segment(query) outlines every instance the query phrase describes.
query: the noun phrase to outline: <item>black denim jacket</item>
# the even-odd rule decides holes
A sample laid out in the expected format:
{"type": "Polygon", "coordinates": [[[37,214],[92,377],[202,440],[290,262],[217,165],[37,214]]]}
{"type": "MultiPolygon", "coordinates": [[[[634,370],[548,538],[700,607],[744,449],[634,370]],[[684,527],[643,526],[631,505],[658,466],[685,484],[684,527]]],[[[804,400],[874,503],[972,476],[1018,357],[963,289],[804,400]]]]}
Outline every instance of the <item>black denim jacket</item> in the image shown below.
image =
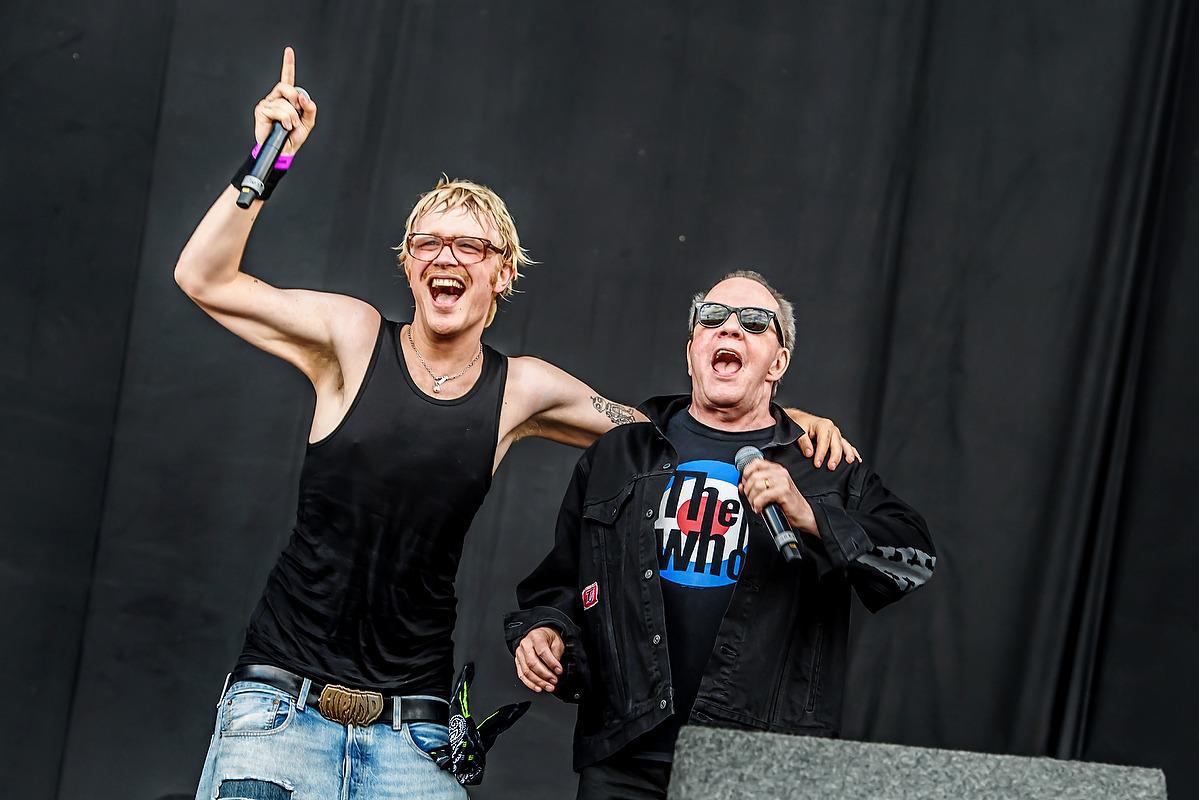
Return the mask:
{"type": "MultiPolygon", "coordinates": [[[[706,667],[689,722],[795,734],[838,735],[840,724],[852,585],[867,608],[874,612],[920,586],[930,577],[937,558],[925,523],[919,514],[884,487],[876,475],[860,462],[830,470],[815,468],[795,444],[803,432],[776,406],[771,407],[776,422],[773,442],[763,449],[766,458],[784,465],[814,510],[820,537],[800,534],[804,558],[799,565],[785,563],[771,542],[760,517],[752,514],[749,552],[706,667]]],[[[520,610],[505,615],[505,638],[513,652],[525,634],[541,625],[557,628],[568,644],[556,697],[580,705],[573,748],[576,771],[611,755],[674,712],[654,523],[660,499],[678,458],[662,432],[667,419],[690,402],[689,396],[652,398],[639,408],[652,422],[621,425],[603,436],[580,457],[560,511],[553,550],[517,588],[520,610]],[[597,583],[597,602],[584,609],[583,590],[597,583]]]]}

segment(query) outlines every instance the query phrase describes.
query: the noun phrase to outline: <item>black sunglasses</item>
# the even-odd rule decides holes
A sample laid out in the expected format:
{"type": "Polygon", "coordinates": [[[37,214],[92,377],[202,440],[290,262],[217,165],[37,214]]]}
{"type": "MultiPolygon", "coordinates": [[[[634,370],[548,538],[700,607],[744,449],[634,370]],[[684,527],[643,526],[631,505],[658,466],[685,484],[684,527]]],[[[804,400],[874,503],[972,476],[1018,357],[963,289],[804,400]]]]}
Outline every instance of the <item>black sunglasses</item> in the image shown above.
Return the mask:
{"type": "Polygon", "coordinates": [[[780,344],[786,346],[780,322],[773,311],[757,307],[731,307],[721,303],[710,301],[698,301],[693,305],[692,328],[697,323],[705,327],[716,328],[724,324],[730,315],[735,313],[741,328],[750,333],[758,334],[765,333],[773,320],[780,344]]]}

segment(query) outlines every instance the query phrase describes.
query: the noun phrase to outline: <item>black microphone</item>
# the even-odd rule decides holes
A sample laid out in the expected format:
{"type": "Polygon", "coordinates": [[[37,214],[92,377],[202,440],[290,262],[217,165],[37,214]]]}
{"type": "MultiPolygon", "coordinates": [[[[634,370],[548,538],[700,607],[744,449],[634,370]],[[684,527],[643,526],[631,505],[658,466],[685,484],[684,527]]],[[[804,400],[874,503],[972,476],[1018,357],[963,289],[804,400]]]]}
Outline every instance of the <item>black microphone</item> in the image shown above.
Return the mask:
{"type": "Polygon", "coordinates": [[[276,120],[268,137],[261,146],[253,168],[241,181],[241,191],[236,201],[237,206],[244,209],[249,208],[254,198],[261,197],[265,190],[265,181],[274,165],[288,137],[288,131],[276,120]]]}
{"type": "MultiPolygon", "coordinates": [[[[788,563],[801,561],[802,557],[797,538],[778,504],[772,502],[765,505],[761,515],[778,549],[788,563]]],[[[764,458],[762,451],[754,446],[744,446],[735,453],[735,466],[741,473],[753,461],[764,458]]]]}

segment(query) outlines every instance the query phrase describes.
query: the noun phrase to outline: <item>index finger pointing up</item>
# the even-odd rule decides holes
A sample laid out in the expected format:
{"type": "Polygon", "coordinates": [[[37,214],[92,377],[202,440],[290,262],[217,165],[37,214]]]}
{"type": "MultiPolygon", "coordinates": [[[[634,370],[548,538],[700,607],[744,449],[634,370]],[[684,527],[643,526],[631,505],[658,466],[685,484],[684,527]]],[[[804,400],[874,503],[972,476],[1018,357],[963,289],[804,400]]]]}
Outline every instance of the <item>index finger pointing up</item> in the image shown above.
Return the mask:
{"type": "Polygon", "coordinates": [[[290,46],[286,46],[284,51],[281,71],[280,82],[289,85],[294,85],[295,81],[295,56],[294,51],[290,46]]]}

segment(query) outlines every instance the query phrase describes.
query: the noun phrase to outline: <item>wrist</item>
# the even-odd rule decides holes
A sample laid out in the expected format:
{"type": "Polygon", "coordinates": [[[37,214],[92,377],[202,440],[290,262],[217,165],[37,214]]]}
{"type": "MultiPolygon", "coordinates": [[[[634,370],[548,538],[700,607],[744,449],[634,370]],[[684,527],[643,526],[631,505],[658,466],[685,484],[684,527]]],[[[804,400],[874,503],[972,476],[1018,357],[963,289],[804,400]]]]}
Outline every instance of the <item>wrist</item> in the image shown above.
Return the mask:
{"type": "Polygon", "coordinates": [[[799,425],[806,431],[811,424],[815,417],[811,414],[799,408],[787,407],[785,411],[792,421],[799,425]]]}
{"type": "Polygon", "coordinates": [[[541,621],[535,627],[528,632],[526,636],[530,635],[539,630],[544,630],[553,635],[564,640],[564,634],[560,626],[551,621],[541,621]]]}
{"type": "Polygon", "coordinates": [[[795,532],[804,532],[819,537],[820,535],[813,510],[802,494],[796,492],[797,499],[790,504],[791,508],[784,510],[795,532]]]}
{"type": "MultiPolygon", "coordinates": [[[[289,153],[277,157],[272,167],[262,181],[262,190],[256,199],[264,201],[268,200],[279,183],[287,174],[295,157],[289,153]]],[[[254,169],[257,157],[263,145],[259,144],[252,149],[251,153],[241,165],[231,178],[230,184],[240,191],[243,187],[245,180],[254,169]]]]}

